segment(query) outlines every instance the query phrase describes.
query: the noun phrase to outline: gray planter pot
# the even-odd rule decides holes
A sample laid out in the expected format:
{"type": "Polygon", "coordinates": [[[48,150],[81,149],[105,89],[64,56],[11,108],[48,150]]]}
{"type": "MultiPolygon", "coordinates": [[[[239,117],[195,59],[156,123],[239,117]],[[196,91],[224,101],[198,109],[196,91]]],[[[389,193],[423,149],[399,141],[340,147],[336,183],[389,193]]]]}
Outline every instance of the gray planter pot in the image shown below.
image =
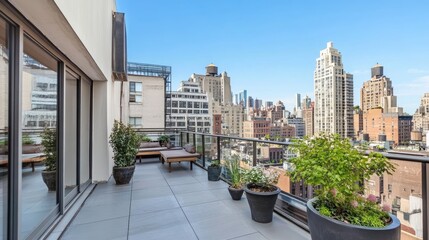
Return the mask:
{"type": "Polygon", "coordinates": [[[228,190],[230,194],[232,199],[238,201],[236,200],[241,200],[242,196],[244,192],[244,189],[243,188],[237,189],[233,188],[230,186],[229,185],[228,190]]]}
{"type": "Polygon", "coordinates": [[[49,191],[56,191],[56,171],[42,171],[42,178],[47,187],[49,191]]]}
{"type": "Polygon", "coordinates": [[[208,172],[208,180],[211,181],[219,181],[222,168],[219,165],[218,167],[208,166],[207,170],[208,172]]]}
{"type": "Polygon", "coordinates": [[[309,225],[312,240],[342,240],[346,239],[361,240],[400,240],[400,227],[401,225],[399,221],[395,216],[391,215],[392,223],[384,228],[378,228],[366,227],[349,224],[321,215],[313,206],[314,199],[310,199],[307,203],[308,227],[309,225]]]}
{"type": "Polygon", "coordinates": [[[113,167],[113,176],[117,185],[128,184],[132,178],[135,169],[135,165],[131,166],[125,167],[116,167],[118,166],[113,167]]]}
{"type": "Polygon", "coordinates": [[[251,212],[252,219],[257,222],[262,223],[268,223],[272,221],[273,216],[273,212],[276,201],[280,192],[280,190],[277,186],[275,191],[269,192],[255,192],[248,189],[252,187],[256,184],[247,184],[244,190],[246,192],[246,196],[251,212]]]}

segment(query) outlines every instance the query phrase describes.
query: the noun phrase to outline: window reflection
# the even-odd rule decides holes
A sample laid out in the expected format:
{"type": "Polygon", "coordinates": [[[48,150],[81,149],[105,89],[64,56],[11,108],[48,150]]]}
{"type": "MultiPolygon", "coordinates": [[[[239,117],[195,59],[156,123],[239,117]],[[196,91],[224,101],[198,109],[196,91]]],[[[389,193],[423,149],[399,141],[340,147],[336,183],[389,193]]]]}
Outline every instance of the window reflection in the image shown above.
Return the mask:
{"type": "Polygon", "coordinates": [[[52,57],[27,37],[24,37],[24,44],[23,68],[22,77],[22,137],[22,185],[21,238],[26,238],[48,215],[55,207],[57,203],[56,192],[56,181],[57,143],[56,139],[57,129],[57,101],[58,87],[57,60],[52,57]]]}
{"type": "Polygon", "coordinates": [[[78,89],[78,77],[74,74],[68,71],[67,71],[66,75],[65,94],[65,117],[64,121],[65,129],[65,146],[64,151],[65,153],[64,158],[65,166],[64,170],[65,188],[65,194],[67,197],[72,190],[76,188],[77,184],[77,113],[78,109],[77,107],[78,101],[77,97],[78,89]]]}
{"type": "Polygon", "coordinates": [[[7,215],[8,207],[7,203],[8,195],[8,163],[9,159],[8,126],[8,108],[9,98],[8,85],[9,75],[8,71],[9,63],[9,49],[7,41],[7,23],[2,19],[0,19],[0,197],[0,222],[1,226],[0,231],[0,237],[5,240],[7,236],[7,215]]]}

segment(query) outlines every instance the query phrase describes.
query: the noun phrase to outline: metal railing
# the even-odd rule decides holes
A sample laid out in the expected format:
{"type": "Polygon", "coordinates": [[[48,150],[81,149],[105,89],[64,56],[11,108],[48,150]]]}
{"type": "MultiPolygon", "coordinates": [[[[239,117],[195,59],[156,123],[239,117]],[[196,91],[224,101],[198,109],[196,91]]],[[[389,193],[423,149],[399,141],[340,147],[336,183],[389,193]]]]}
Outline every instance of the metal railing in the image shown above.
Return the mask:
{"type": "MultiPolygon", "coordinates": [[[[195,164],[200,167],[206,170],[212,161],[225,159],[235,154],[239,156],[245,166],[251,167],[261,164],[275,167],[284,166],[282,162],[287,155],[287,149],[293,143],[287,142],[280,142],[256,139],[250,139],[237,137],[185,131],[183,129],[141,129],[138,131],[146,134],[152,133],[156,130],[157,133],[170,134],[174,137],[176,146],[183,146],[188,143],[194,145],[197,151],[201,156],[195,164]],[[281,152],[281,159],[278,157],[281,152]]],[[[428,184],[429,180],[428,175],[429,157],[383,152],[382,154],[392,161],[394,161],[397,168],[392,178],[397,179],[389,179],[389,177],[380,178],[378,184],[377,193],[380,201],[386,200],[392,202],[392,207],[395,203],[398,210],[398,198],[394,184],[404,186],[397,182],[403,182],[409,184],[409,177],[412,176],[406,172],[411,170],[414,182],[410,195],[417,202],[411,203],[409,199],[408,205],[412,205],[418,208],[408,212],[394,212],[397,214],[401,214],[402,220],[408,218],[406,225],[415,227],[414,239],[419,239],[428,240],[428,201],[429,197],[428,188],[428,184]],[[421,214],[421,218],[418,216],[413,216],[415,222],[411,222],[412,215],[421,214]],[[421,231],[416,227],[421,220],[421,231]],[[421,207],[419,204],[421,198],[421,207]],[[403,177],[408,179],[401,179],[403,177]]],[[[312,197],[312,188],[301,183],[289,183],[288,189],[280,187],[282,191],[278,199],[274,211],[308,231],[306,209],[306,203],[307,199],[312,197]]],[[[223,178],[224,182],[229,179],[223,178]]]]}

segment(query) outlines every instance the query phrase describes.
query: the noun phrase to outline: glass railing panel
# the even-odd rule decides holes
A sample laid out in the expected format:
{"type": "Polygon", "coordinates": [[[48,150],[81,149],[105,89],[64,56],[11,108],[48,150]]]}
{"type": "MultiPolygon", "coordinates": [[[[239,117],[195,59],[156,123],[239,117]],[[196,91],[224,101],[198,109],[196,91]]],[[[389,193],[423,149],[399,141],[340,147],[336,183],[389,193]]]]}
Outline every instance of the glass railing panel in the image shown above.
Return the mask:
{"type": "Polygon", "coordinates": [[[196,134],[195,137],[195,146],[196,152],[200,154],[200,155],[196,162],[202,166],[204,165],[203,160],[204,153],[203,152],[203,140],[204,136],[201,134],[196,134]]]}
{"type": "Polygon", "coordinates": [[[213,160],[217,160],[217,138],[215,137],[209,136],[205,136],[205,150],[204,154],[205,158],[205,168],[210,165],[213,160]]]}
{"type": "Polygon", "coordinates": [[[397,216],[401,222],[403,227],[401,227],[403,239],[423,239],[422,213],[426,210],[423,209],[422,184],[421,168],[422,164],[418,162],[413,162],[398,160],[391,160],[396,168],[392,175],[385,173],[382,177],[374,176],[366,183],[365,196],[373,195],[378,203],[382,206],[388,207],[391,213],[397,216]]]}

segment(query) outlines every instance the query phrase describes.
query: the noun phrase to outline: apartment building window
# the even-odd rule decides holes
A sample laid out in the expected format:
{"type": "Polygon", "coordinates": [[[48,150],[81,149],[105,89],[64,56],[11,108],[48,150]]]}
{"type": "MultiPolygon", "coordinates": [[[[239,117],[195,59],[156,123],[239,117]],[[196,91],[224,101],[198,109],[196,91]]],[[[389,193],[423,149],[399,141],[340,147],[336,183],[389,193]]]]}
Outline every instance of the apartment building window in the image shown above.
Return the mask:
{"type": "Polygon", "coordinates": [[[129,124],[133,127],[141,127],[142,125],[142,118],[140,117],[129,117],[129,124]]]}
{"type": "Polygon", "coordinates": [[[137,103],[141,103],[142,101],[142,83],[140,82],[132,82],[130,81],[129,102],[137,103]]]}

